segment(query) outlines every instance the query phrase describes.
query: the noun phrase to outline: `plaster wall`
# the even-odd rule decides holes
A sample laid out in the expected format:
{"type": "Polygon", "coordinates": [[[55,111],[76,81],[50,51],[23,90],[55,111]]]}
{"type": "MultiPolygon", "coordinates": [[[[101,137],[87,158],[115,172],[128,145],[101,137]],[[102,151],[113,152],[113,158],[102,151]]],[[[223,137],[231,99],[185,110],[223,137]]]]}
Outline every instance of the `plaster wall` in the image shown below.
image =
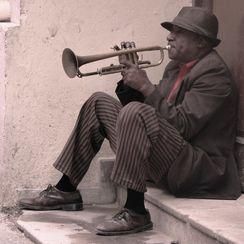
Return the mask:
{"type": "Polygon", "coordinates": [[[0,164],[1,162],[0,169],[0,173],[2,173],[4,172],[3,163],[2,165],[3,159],[3,152],[4,134],[4,125],[5,107],[5,86],[4,81],[5,77],[5,61],[4,63],[5,57],[5,45],[4,47],[5,33],[2,31],[0,31],[0,82],[0,125],[0,164]]]}
{"type": "MultiPolygon", "coordinates": [[[[165,45],[166,41],[167,31],[161,28],[160,24],[164,19],[171,20],[183,5],[191,5],[192,1],[186,0],[126,0],[122,1],[110,0],[53,0],[49,1],[45,0],[34,1],[30,0],[21,0],[20,5],[20,26],[10,28],[4,33],[5,39],[4,80],[4,95],[1,89],[1,112],[5,113],[4,122],[0,122],[4,128],[4,138],[0,140],[0,170],[1,184],[0,199],[1,205],[11,205],[15,204],[19,191],[26,189],[43,189],[48,183],[55,184],[61,174],[54,169],[52,165],[66,141],[72,129],[81,106],[88,97],[95,91],[104,91],[114,96],[115,84],[120,78],[119,74],[101,77],[95,76],[81,79],[77,78],[69,79],[64,73],[61,62],[61,56],[64,48],[69,47],[79,55],[86,55],[111,52],[110,48],[124,40],[134,40],[138,46],[165,45]]],[[[98,179],[97,160],[95,159],[91,169],[80,186],[95,187],[99,184],[98,179]]],[[[162,66],[148,70],[148,74],[151,80],[156,83],[161,78],[163,67],[167,61],[167,57],[162,66]]],[[[112,155],[109,146],[105,143],[98,157],[112,155]]],[[[104,60],[99,67],[109,65],[113,61],[104,60]]],[[[87,70],[92,71],[98,68],[96,64],[91,64],[87,70]]]]}
{"type": "Polygon", "coordinates": [[[237,0],[232,2],[227,0],[215,0],[213,5],[213,9],[214,13],[218,16],[220,24],[219,37],[223,40],[221,44],[218,49],[221,54],[227,63],[231,70],[234,78],[237,84],[239,92],[239,106],[238,127],[236,149],[236,154],[241,182],[242,188],[243,193],[244,191],[244,68],[244,34],[243,30],[244,20],[244,5],[242,0],[237,0]]]}
{"type": "Polygon", "coordinates": [[[239,104],[239,115],[238,132],[238,136],[244,138],[244,71],[243,67],[244,61],[244,33],[243,29],[244,21],[244,5],[242,0],[231,1],[227,0],[214,0],[213,3],[213,11],[218,17],[220,25],[219,36],[222,42],[218,49],[230,68],[237,83],[240,95],[239,104]]]}

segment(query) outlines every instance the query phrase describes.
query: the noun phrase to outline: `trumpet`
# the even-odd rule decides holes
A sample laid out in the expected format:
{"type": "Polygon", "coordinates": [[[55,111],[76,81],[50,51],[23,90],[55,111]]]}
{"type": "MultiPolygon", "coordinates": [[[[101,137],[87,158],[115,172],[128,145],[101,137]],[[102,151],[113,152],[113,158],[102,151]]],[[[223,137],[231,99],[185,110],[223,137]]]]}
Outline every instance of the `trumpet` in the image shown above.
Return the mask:
{"type": "Polygon", "coordinates": [[[108,66],[100,68],[93,72],[81,73],[80,71],[80,67],[86,64],[93,62],[118,56],[119,57],[125,55],[126,59],[137,65],[139,69],[143,69],[160,65],[163,61],[164,57],[164,50],[170,50],[170,45],[164,46],[166,47],[154,46],[144,47],[140,48],[136,48],[134,42],[121,42],[121,50],[116,44],[113,48],[114,52],[107,53],[87,56],[79,56],[74,53],[71,49],[67,48],[63,49],[62,60],[63,68],[65,72],[69,78],[73,78],[77,75],[80,79],[85,76],[98,75],[102,75],[118,73],[122,72],[126,67],[125,65],[121,64],[116,65],[112,64],[108,66]],[[149,51],[160,51],[160,58],[157,62],[153,63],[149,61],[138,60],[138,54],[136,53],[142,52],[146,52],[149,51]]]}

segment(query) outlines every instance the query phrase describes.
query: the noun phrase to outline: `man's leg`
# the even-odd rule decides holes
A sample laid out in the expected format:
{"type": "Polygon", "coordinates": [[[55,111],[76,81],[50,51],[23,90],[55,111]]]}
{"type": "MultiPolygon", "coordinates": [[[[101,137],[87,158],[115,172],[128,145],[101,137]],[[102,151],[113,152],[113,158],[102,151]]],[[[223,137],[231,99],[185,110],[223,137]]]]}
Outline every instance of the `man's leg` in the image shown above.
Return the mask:
{"type": "Polygon", "coordinates": [[[119,112],[122,106],[116,99],[102,92],[97,92],[90,97],[82,107],[75,126],[62,152],[54,164],[54,167],[63,173],[62,177],[55,187],[50,186],[45,190],[36,198],[24,199],[20,200],[19,205],[20,207],[25,209],[42,210],[61,209],[68,210],[78,210],[82,209],[82,199],[80,193],[75,189],[86,173],[93,158],[100,148],[105,137],[109,140],[111,148],[115,153],[116,147],[116,123],[119,112]]]}
{"type": "Polygon", "coordinates": [[[149,212],[144,208],[144,193],[146,190],[146,180],[150,178],[155,182],[159,181],[165,177],[170,167],[181,151],[185,143],[175,128],[157,114],[154,108],[148,105],[136,102],[132,102],[123,108],[119,115],[117,123],[117,143],[116,160],[111,177],[113,181],[127,189],[128,194],[125,208],[111,219],[102,224],[97,227],[97,233],[101,235],[112,235],[132,233],[152,228],[149,212]]]}
{"type": "Polygon", "coordinates": [[[116,148],[116,123],[118,115],[122,107],[118,101],[112,97],[102,92],[97,92],[90,97],[83,106],[80,112],[75,126],[63,150],[54,164],[55,168],[68,176],[70,180],[75,187],[80,183],[87,171],[93,158],[99,150],[105,138],[108,139],[112,150],[115,152],[116,148]]]}
{"type": "Polygon", "coordinates": [[[133,102],[122,109],[119,115],[117,123],[117,144],[116,159],[111,178],[115,182],[120,185],[140,192],[146,192],[146,180],[150,177],[155,182],[157,182],[164,178],[172,164],[176,159],[183,148],[185,144],[184,139],[180,136],[179,132],[164,119],[157,114],[154,108],[148,105],[135,102],[133,102]]]}

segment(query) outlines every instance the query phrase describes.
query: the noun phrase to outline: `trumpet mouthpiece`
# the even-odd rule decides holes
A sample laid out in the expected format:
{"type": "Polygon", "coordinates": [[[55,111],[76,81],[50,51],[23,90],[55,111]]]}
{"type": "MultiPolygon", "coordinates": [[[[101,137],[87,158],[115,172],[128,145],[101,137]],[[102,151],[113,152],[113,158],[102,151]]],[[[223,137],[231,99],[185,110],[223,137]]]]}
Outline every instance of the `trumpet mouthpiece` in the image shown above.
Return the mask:
{"type": "Polygon", "coordinates": [[[171,48],[171,45],[166,45],[165,49],[168,50],[171,48]]]}

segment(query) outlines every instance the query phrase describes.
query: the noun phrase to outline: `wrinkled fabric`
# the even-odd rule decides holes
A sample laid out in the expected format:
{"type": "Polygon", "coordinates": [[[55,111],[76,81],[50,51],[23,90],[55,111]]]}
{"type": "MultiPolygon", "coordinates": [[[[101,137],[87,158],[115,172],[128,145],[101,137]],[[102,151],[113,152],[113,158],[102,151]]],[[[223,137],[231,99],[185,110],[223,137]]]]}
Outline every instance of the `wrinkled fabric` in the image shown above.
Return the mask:
{"type": "Polygon", "coordinates": [[[234,145],[236,134],[237,108],[238,95],[235,84],[227,67],[216,51],[212,51],[197,62],[191,70],[184,78],[173,101],[168,102],[166,98],[171,90],[179,71],[179,64],[172,60],[166,67],[163,78],[155,88],[154,92],[146,98],[145,103],[153,106],[162,117],[177,129],[186,142],[186,146],[170,169],[167,178],[168,187],[173,194],[180,197],[212,198],[223,199],[235,199],[239,197],[241,192],[240,181],[234,156],[234,145]]]}

